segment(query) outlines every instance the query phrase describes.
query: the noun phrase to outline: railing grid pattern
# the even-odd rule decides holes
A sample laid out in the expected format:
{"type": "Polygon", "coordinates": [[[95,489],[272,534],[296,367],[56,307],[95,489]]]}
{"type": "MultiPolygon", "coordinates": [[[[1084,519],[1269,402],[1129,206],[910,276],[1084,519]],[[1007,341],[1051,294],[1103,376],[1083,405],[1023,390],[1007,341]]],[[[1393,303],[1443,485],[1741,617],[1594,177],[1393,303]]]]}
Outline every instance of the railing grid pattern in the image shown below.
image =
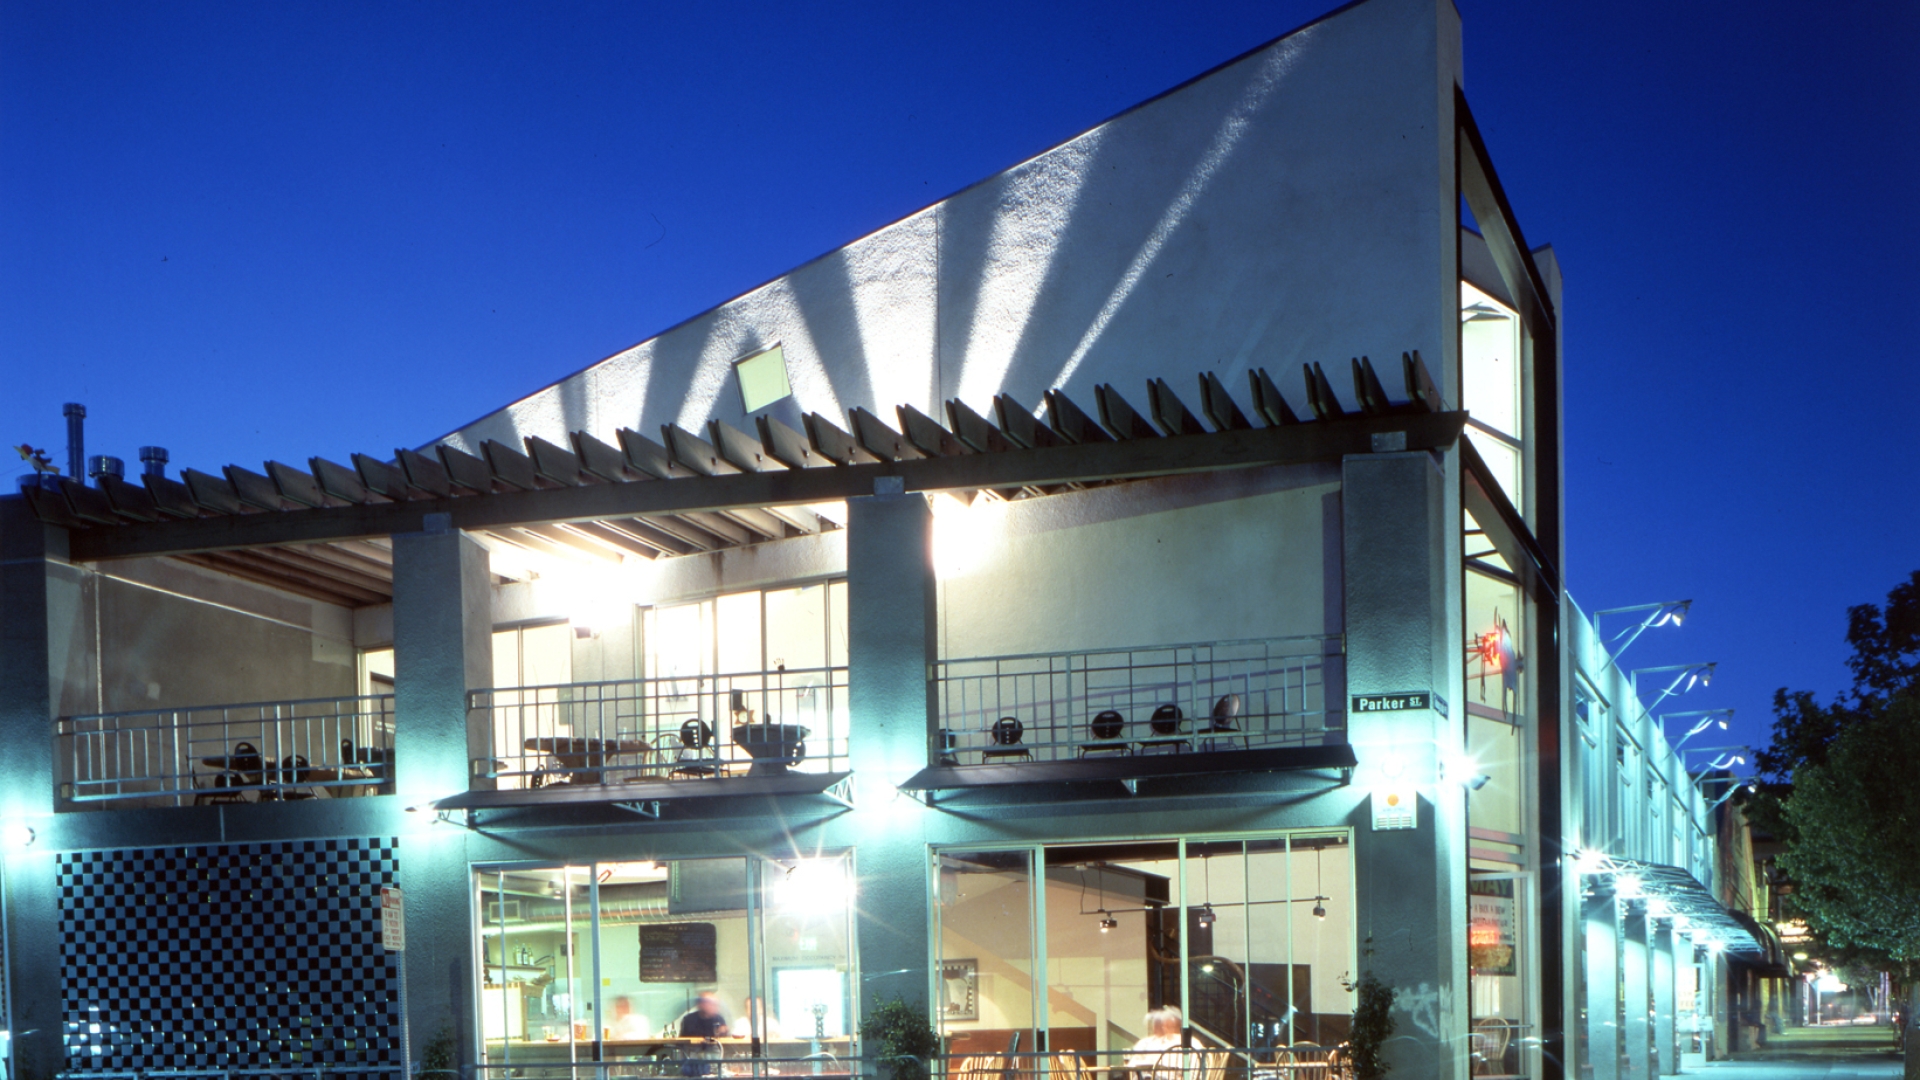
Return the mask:
{"type": "Polygon", "coordinates": [[[390,788],[395,716],[392,694],[138,711],[63,717],[55,725],[63,797],[75,803],[132,802],[153,806],[350,796],[375,793],[390,788]]]}
{"type": "Polygon", "coordinates": [[[936,675],[947,764],[1076,760],[1089,757],[1323,745],[1345,739],[1344,676],[1339,637],[1311,636],[974,658],[941,662],[936,675]],[[1118,713],[1117,732],[1112,718],[1097,722],[1103,713],[1118,713]]]}

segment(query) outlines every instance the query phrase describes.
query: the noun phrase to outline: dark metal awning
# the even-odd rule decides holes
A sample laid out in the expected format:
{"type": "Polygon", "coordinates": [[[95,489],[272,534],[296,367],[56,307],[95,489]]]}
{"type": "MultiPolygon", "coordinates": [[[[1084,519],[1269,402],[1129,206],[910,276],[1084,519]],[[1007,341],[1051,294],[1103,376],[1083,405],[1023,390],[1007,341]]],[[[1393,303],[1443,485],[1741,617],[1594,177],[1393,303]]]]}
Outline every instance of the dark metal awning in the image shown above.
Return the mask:
{"type": "Polygon", "coordinates": [[[899,786],[902,791],[928,791],[1044,784],[1120,783],[1130,786],[1138,781],[1171,777],[1322,770],[1347,772],[1357,765],[1357,757],[1349,744],[1323,746],[1271,748],[1240,751],[1116,757],[1084,760],[985,765],[936,766],[924,769],[899,786]]]}
{"type": "Polygon", "coordinates": [[[779,796],[824,795],[850,805],[849,771],[831,772],[671,780],[644,780],[614,784],[561,784],[534,789],[472,790],[433,801],[420,808],[438,812],[495,809],[528,809],[590,805],[627,805],[651,817],[662,802],[707,799],[748,799],[779,796]],[[640,808],[654,803],[654,812],[640,808]]]}

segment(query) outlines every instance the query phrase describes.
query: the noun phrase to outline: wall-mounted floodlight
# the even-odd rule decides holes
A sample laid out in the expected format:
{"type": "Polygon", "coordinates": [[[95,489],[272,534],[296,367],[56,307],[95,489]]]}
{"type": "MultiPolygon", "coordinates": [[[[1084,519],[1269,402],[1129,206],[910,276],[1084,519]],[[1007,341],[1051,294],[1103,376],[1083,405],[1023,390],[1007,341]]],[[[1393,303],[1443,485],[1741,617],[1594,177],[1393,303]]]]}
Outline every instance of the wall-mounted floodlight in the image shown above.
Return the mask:
{"type": "Polygon", "coordinates": [[[1610,657],[1602,672],[1615,663],[1620,655],[1646,630],[1662,626],[1681,626],[1689,611],[1692,599],[1608,609],[1595,612],[1592,617],[1595,630],[1599,631],[1601,618],[1605,616],[1643,612],[1647,613],[1640,622],[1621,631],[1611,640],[1618,642],[1625,637],[1624,643],[1610,646],[1610,657]]]}
{"type": "Polygon", "coordinates": [[[1671,665],[1632,670],[1629,674],[1635,681],[1635,689],[1637,695],[1637,677],[1641,674],[1661,674],[1674,671],[1674,678],[1646,709],[1650,713],[1669,696],[1689,691],[1695,687],[1709,685],[1718,662],[1671,665]]]}
{"type": "Polygon", "coordinates": [[[7,850],[20,851],[32,846],[37,838],[37,833],[31,826],[17,822],[11,822],[0,828],[0,844],[7,850]]]}
{"type": "Polygon", "coordinates": [[[1667,720],[1698,718],[1696,723],[1673,745],[1675,754],[1693,737],[1709,729],[1726,730],[1735,711],[1732,707],[1720,709],[1698,710],[1668,714],[1659,718],[1663,727],[1667,720]]]}
{"type": "Polygon", "coordinates": [[[1442,762],[1441,778],[1445,782],[1457,783],[1471,791],[1477,791],[1485,787],[1492,777],[1482,771],[1476,759],[1463,753],[1448,755],[1442,762]]]}
{"type": "Polygon", "coordinates": [[[1749,792],[1757,792],[1757,785],[1751,782],[1744,784],[1738,784],[1733,786],[1708,807],[1708,812],[1710,813],[1726,802],[1735,794],[1744,789],[1749,792]]]}

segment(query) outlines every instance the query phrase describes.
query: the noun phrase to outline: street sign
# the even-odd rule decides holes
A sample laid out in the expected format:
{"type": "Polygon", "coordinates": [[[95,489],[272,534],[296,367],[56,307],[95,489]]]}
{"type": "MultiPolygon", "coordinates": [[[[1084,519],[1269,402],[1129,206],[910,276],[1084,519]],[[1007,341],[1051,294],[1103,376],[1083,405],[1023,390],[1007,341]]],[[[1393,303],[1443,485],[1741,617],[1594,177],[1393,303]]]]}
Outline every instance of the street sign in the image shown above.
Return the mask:
{"type": "Polygon", "coordinates": [[[1350,713],[1357,714],[1431,709],[1443,716],[1448,716],[1448,706],[1444,698],[1428,691],[1403,691],[1383,694],[1352,695],[1350,705],[1350,713]]]}
{"type": "Polygon", "coordinates": [[[396,888],[382,887],[380,891],[382,942],[385,951],[393,953],[403,952],[405,948],[404,917],[404,896],[402,890],[396,888]]]}

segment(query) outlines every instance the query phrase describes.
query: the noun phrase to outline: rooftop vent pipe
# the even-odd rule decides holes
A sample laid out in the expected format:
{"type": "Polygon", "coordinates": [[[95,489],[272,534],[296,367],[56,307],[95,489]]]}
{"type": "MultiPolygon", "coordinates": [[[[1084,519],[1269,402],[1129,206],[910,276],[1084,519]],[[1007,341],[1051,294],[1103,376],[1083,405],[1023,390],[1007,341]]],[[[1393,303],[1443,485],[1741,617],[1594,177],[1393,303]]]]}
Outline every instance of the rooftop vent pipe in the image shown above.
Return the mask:
{"type": "Polygon", "coordinates": [[[62,407],[67,423],[67,457],[68,465],[67,476],[77,481],[83,481],[85,476],[84,435],[84,422],[87,412],[83,404],[69,402],[62,407]]]}
{"type": "Polygon", "coordinates": [[[169,458],[169,454],[166,448],[155,446],[144,446],[139,449],[139,458],[143,466],[143,472],[147,475],[164,477],[169,458]]]}
{"type": "Polygon", "coordinates": [[[104,487],[103,478],[110,475],[118,479],[124,478],[124,463],[119,457],[108,455],[98,455],[88,458],[88,475],[93,478],[97,487],[104,487]]]}

